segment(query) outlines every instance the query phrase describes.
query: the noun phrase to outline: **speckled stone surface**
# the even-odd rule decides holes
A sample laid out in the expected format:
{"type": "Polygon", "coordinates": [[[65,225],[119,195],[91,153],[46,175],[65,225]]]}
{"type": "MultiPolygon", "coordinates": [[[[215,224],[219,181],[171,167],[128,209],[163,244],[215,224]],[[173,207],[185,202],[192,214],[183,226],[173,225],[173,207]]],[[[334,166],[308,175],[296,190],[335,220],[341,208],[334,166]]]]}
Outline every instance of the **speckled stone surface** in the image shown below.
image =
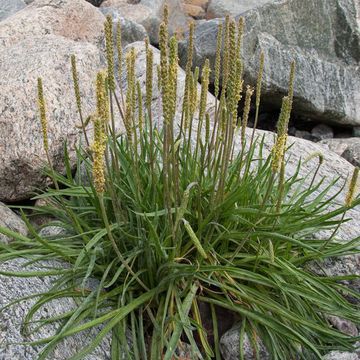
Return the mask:
{"type": "MultiPolygon", "coordinates": [[[[240,326],[235,326],[223,335],[220,340],[220,345],[221,353],[224,359],[225,360],[236,360],[240,359],[240,339],[239,335],[240,331],[240,326]]],[[[244,360],[254,360],[254,350],[251,342],[247,334],[245,334],[243,340],[243,348],[244,360]]],[[[258,345],[259,351],[259,358],[262,360],[269,360],[270,356],[263,344],[259,339],[258,345]]]]}
{"type": "Polygon", "coordinates": [[[358,138],[358,142],[351,144],[350,144],[344,152],[343,155],[343,157],[355,166],[360,167],[360,138],[358,138]]]}
{"type": "Polygon", "coordinates": [[[17,43],[27,37],[42,36],[51,34],[61,36],[73,40],[90,42],[94,44],[99,44],[103,38],[103,25],[105,18],[98,9],[84,0],[37,0],[29,5],[22,11],[0,23],[0,47],[7,46],[17,43]]]}
{"type": "Polygon", "coordinates": [[[257,1],[251,0],[210,0],[207,10],[207,19],[216,18],[221,18],[229,15],[234,17],[244,12],[265,4],[269,2],[274,2],[274,0],[255,0],[257,1]]]}
{"type": "Polygon", "coordinates": [[[344,152],[348,147],[355,146],[355,144],[360,144],[360,138],[354,137],[350,137],[352,138],[339,138],[329,139],[323,140],[318,143],[325,147],[323,148],[329,149],[339,155],[342,156],[344,152]]]}
{"type": "Polygon", "coordinates": [[[0,0],[0,21],[4,20],[5,19],[14,14],[25,7],[26,5],[23,0],[0,0]]]}
{"type": "MultiPolygon", "coordinates": [[[[23,220],[13,211],[4,204],[0,202],[0,227],[4,227],[16,232],[21,233],[19,234],[25,235],[28,233],[27,228],[23,220]]],[[[0,234],[0,243],[5,244],[9,244],[10,240],[12,239],[8,237],[1,233],[0,234]]]]}
{"type": "Polygon", "coordinates": [[[0,97],[0,201],[12,201],[30,198],[35,188],[44,186],[45,182],[43,171],[46,161],[38,112],[37,97],[37,78],[42,77],[47,111],[50,156],[54,167],[60,170],[63,169],[63,152],[64,142],[67,142],[71,157],[74,162],[74,146],[80,137],[80,130],[76,127],[80,122],[77,111],[72,80],[70,61],[71,54],[76,55],[79,78],[83,111],[84,117],[90,114],[95,110],[94,81],[98,70],[104,66],[102,60],[100,51],[91,43],[77,42],[55,35],[29,37],[16,44],[1,51],[0,74],[0,88],[2,89],[0,97]]]}
{"type": "MultiPolygon", "coordinates": [[[[294,59],[296,63],[296,74],[294,92],[295,97],[294,108],[297,113],[331,124],[359,126],[360,122],[360,35],[359,24],[360,4],[359,0],[296,0],[280,1],[272,1],[243,13],[245,24],[243,44],[243,54],[245,78],[246,83],[255,85],[259,66],[259,59],[262,51],[265,56],[264,77],[262,90],[263,102],[280,107],[281,94],[285,94],[288,86],[290,62],[294,59]]],[[[219,19],[206,22],[200,22],[195,31],[194,56],[194,65],[201,66],[208,57],[213,65],[215,59],[217,30],[219,19]]],[[[179,53],[183,66],[186,62],[187,39],[180,43],[179,53]]]]}
{"type": "MultiPolygon", "coordinates": [[[[20,345],[21,342],[39,339],[54,335],[59,324],[47,325],[34,332],[27,336],[20,333],[22,321],[35,302],[35,298],[29,300],[23,301],[0,312],[0,360],[37,360],[43,346],[38,346],[20,345]]],[[[44,292],[49,291],[57,277],[34,277],[28,278],[12,277],[0,275],[0,308],[15,300],[19,299],[22,297],[44,292]]],[[[67,338],[58,345],[49,358],[56,360],[65,360],[69,359],[88,343],[98,333],[99,327],[67,338]]],[[[22,259],[17,259],[0,264],[0,272],[27,271],[41,271],[47,268],[63,268],[67,265],[56,261],[43,261],[35,265],[24,267],[26,260],[22,259]]],[[[62,298],[48,303],[41,307],[35,315],[35,319],[45,319],[56,315],[60,315],[73,309],[76,305],[72,299],[68,298],[62,298]]],[[[84,360],[105,360],[110,359],[109,353],[110,349],[110,345],[109,338],[105,338],[101,344],[96,348],[92,354],[87,356],[84,360]]],[[[34,329],[36,325],[30,325],[30,329],[34,329]]]]}
{"type": "Polygon", "coordinates": [[[126,0],[106,0],[102,3],[100,8],[112,7],[114,10],[118,10],[125,18],[143,25],[149,36],[151,43],[156,44],[158,43],[158,34],[159,26],[162,20],[164,3],[167,3],[169,11],[169,32],[172,34],[176,32],[180,33],[186,30],[188,25],[189,17],[184,13],[181,2],[180,0],[145,0],[131,2],[126,0]]]}

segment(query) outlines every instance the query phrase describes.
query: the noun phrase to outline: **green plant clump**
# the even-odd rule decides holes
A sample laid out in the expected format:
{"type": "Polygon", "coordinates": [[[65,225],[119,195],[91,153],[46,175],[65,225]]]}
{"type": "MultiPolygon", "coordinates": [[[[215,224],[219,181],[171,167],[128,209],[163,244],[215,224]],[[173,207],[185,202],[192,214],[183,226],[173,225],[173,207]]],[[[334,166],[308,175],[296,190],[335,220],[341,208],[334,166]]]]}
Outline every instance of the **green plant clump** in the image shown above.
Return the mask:
{"type": "MultiPolygon", "coordinates": [[[[79,303],[77,308],[62,315],[40,321],[40,325],[54,321],[61,322],[56,335],[27,344],[44,346],[38,359],[46,359],[58,343],[67,336],[101,325],[96,337],[72,359],[83,359],[107,336],[111,335],[111,359],[179,359],[178,350],[186,346],[192,359],[220,359],[218,323],[223,320],[217,316],[219,307],[231,311],[240,321],[240,350],[246,333],[252,345],[255,357],[259,358],[259,338],[273,359],[318,358],[330,350],[352,350],[355,339],[331,327],[328,319],[331,314],[360,324],[359,308],[346,300],[346,294],[359,299],[360,295],[341,284],[341,280],[352,280],[355,276],[332,277],[316,275],[305,266],[311,261],[321,261],[327,258],[358,253],[359,237],[344,244],[336,240],[336,229],[345,219],[346,211],[360,204],[355,194],[357,171],[354,175],[345,203],[334,210],[328,209],[335,199],[327,194],[336,180],[324,188],[324,179],[316,179],[323,157],[314,173],[300,177],[301,162],[293,176],[286,177],[287,129],[292,106],[295,64],[291,64],[289,92],[283,100],[273,152],[266,154],[263,138],[256,136],[255,130],[247,137],[246,127],[254,89],[248,86],[244,92],[244,112],[238,115],[238,106],[243,94],[243,66],[241,55],[242,20],[237,24],[228,18],[219,27],[218,51],[215,63],[215,109],[207,107],[210,67],[208,60],[200,71],[192,66],[194,25],[190,24],[190,40],[180,121],[177,121],[178,65],[177,42],[175,37],[168,38],[166,15],[160,27],[160,62],[155,79],[153,51],[146,40],[146,91],[144,95],[136,76],[136,54],[134,49],[128,50],[123,64],[127,77],[127,93],[121,93],[115,76],[114,53],[117,48],[121,66],[121,33],[119,27],[116,35],[117,47],[113,49],[112,21],[108,18],[105,25],[108,69],[98,74],[96,81],[97,112],[83,120],[75,57],[72,61],[76,100],[84,132],[90,120],[94,129],[91,144],[78,149],[78,164],[85,168],[87,176],[81,178],[73,176],[69,158],[65,151],[66,175],[55,172],[48,155],[49,171],[55,185],[34,198],[46,200],[46,205],[31,209],[40,214],[51,215],[54,220],[45,226],[56,225],[64,229],[60,236],[41,236],[23,214],[31,235],[27,238],[4,228],[0,231],[14,238],[10,246],[0,245],[0,260],[4,261],[21,256],[31,262],[49,259],[62,260],[72,266],[62,269],[46,269],[38,273],[20,272],[11,276],[38,276],[57,275],[53,289],[39,296],[23,325],[24,334],[30,331],[33,317],[40,306],[56,298],[72,297],[79,303]],[[155,89],[160,90],[163,123],[160,127],[153,124],[152,100],[155,89]],[[117,112],[122,119],[125,131],[119,134],[115,129],[117,112]],[[205,319],[200,309],[208,306],[212,325],[205,326],[205,319]],[[313,235],[324,229],[333,234],[321,240],[313,235]],[[88,279],[98,279],[97,285],[88,288],[88,279]],[[303,186],[307,178],[312,178],[311,185],[303,186]],[[196,86],[201,77],[201,90],[196,86]]],[[[45,99],[39,79],[39,102],[45,149],[48,154],[45,99]]],[[[261,82],[264,58],[261,54],[258,79],[255,90],[256,122],[260,101],[261,82]]]]}

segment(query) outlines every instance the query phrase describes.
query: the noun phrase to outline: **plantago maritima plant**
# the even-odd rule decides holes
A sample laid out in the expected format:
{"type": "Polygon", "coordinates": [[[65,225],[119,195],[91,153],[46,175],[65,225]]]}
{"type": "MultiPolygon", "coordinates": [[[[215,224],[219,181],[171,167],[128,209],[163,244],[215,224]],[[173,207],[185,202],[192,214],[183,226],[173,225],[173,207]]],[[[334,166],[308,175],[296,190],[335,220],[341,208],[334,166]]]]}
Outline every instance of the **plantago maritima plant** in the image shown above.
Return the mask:
{"type": "MultiPolygon", "coordinates": [[[[346,211],[360,204],[360,199],[355,192],[358,170],[354,174],[344,206],[331,210],[332,198],[325,196],[330,187],[317,193],[323,182],[316,179],[317,169],[309,187],[299,191],[301,163],[296,173],[287,178],[287,130],[292,108],[295,64],[291,64],[289,92],[283,99],[273,151],[266,155],[263,139],[246,130],[254,89],[247,85],[242,120],[238,116],[238,107],[243,91],[243,63],[241,57],[243,20],[237,24],[228,17],[219,29],[215,67],[215,100],[208,94],[210,71],[208,59],[201,70],[193,67],[193,46],[194,24],[190,24],[190,35],[184,92],[180,93],[178,85],[177,41],[167,33],[168,12],[165,7],[165,20],[160,26],[160,64],[156,64],[153,50],[146,38],[144,48],[146,59],[146,82],[144,87],[136,80],[137,54],[134,48],[124,54],[127,68],[115,67],[111,18],[107,18],[105,26],[108,69],[97,76],[97,112],[93,114],[94,136],[91,152],[79,147],[77,154],[87,172],[90,183],[72,176],[70,161],[66,155],[67,175],[51,172],[57,189],[49,189],[35,197],[50,199],[53,206],[32,209],[53,216],[55,224],[67,230],[61,237],[40,237],[32,227],[30,232],[36,241],[3,228],[0,231],[15,239],[10,246],[0,247],[1,262],[20,255],[32,261],[52,258],[66,261],[70,267],[52,272],[58,275],[57,286],[40,296],[24,325],[27,329],[38,306],[65,294],[81,300],[77,308],[52,318],[39,320],[40,324],[61,321],[57,335],[29,343],[43,346],[39,359],[47,358],[62,338],[102,325],[95,337],[72,359],[83,359],[110,333],[112,359],[169,360],[179,358],[178,350],[187,345],[191,359],[220,359],[220,308],[226,309],[241,321],[240,345],[248,334],[255,357],[259,358],[257,339],[261,339],[272,359],[321,359],[323,354],[333,349],[352,350],[355,339],[331,327],[328,321],[329,314],[360,324],[360,314],[357,307],[346,300],[344,294],[359,299],[360,295],[338,282],[354,276],[322,277],[307,270],[305,266],[310,260],[319,262],[327,258],[358,253],[360,238],[344,243],[339,242],[334,233],[325,239],[317,239],[313,234],[323,230],[336,229],[342,222],[346,211]],[[163,123],[155,127],[152,102],[158,91],[163,123]],[[127,87],[124,93],[118,88],[114,73],[125,70],[127,75],[127,87]],[[126,131],[117,133],[114,112],[119,113],[126,131]],[[88,289],[84,286],[90,277],[98,280],[96,288],[88,289]],[[203,307],[210,308],[211,322],[204,318],[203,307]],[[183,100],[179,115],[178,97],[183,100]],[[201,76],[201,92],[197,87],[201,76]]],[[[43,90],[39,79],[39,105],[45,150],[48,151],[43,90]]],[[[255,94],[256,124],[259,110],[264,57],[261,53],[255,94]]],[[[120,27],[117,32],[118,56],[122,57],[120,27]]]]}

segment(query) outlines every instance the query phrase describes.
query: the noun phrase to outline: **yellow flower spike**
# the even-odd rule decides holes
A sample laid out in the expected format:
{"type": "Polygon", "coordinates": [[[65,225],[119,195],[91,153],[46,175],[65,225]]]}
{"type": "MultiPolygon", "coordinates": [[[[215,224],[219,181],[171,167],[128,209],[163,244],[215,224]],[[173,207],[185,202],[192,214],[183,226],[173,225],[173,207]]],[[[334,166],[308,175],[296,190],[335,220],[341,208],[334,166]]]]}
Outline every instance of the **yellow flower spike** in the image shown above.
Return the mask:
{"type": "Polygon", "coordinates": [[[105,27],[104,25],[105,31],[106,55],[108,67],[108,81],[109,89],[112,91],[116,90],[115,89],[114,66],[114,58],[113,37],[113,27],[112,18],[109,14],[106,18],[105,27]]]}
{"type": "Polygon", "coordinates": [[[260,63],[259,68],[256,85],[256,98],[255,103],[256,101],[256,107],[259,107],[260,103],[261,94],[262,76],[263,78],[264,63],[265,57],[263,52],[261,52],[260,57],[260,63]]]}
{"type": "Polygon", "coordinates": [[[96,88],[97,110],[97,116],[102,123],[104,128],[105,129],[107,125],[109,118],[108,99],[106,91],[106,80],[105,73],[103,72],[98,72],[96,82],[96,88]]]}
{"type": "Polygon", "coordinates": [[[125,128],[129,142],[132,143],[133,129],[133,111],[134,107],[133,104],[134,94],[133,96],[134,88],[134,78],[133,69],[134,49],[132,48],[126,55],[127,78],[127,82],[126,103],[126,107],[124,121],[125,128]]]}
{"type": "Polygon", "coordinates": [[[272,171],[275,173],[279,172],[285,153],[286,147],[288,127],[290,116],[292,103],[288,96],[283,97],[281,112],[279,117],[277,135],[277,139],[273,149],[272,171]]]}
{"type": "Polygon", "coordinates": [[[149,41],[148,36],[145,40],[146,52],[146,107],[149,111],[151,109],[152,97],[153,73],[153,53],[152,49],[150,49],[149,45],[149,41]]]}
{"type": "Polygon", "coordinates": [[[189,33],[188,46],[187,55],[186,72],[190,70],[191,72],[193,61],[193,57],[194,39],[194,34],[195,26],[193,21],[191,21],[189,25],[189,33]]]}
{"type": "Polygon", "coordinates": [[[234,20],[231,20],[229,24],[229,57],[230,55],[229,62],[229,66],[230,66],[229,70],[232,68],[230,67],[234,67],[234,62],[238,57],[236,51],[237,47],[236,42],[236,24],[234,20]]]}
{"type": "Polygon", "coordinates": [[[169,16],[169,9],[167,3],[165,3],[163,10],[163,22],[164,22],[166,26],[168,26],[169,16]]]}
{"type": "Polygon", "coordinates": [[[105,170],[104,157],[106,146],[106,126],[108,119],[108,103],[106,94],[105,81],[105,76],[103,72],[99,72],[97,75],[96,84],[97,110],[97,114],[93,117],[94,129],[94,140],[92,148],[93,152],[93,170],[94,186],[98,194],[102,194],[105,189],[105,170]]]}
{"type": "Polygon", "coordinates": [[[199,71],[199,67],[196,67],[194,73],[191,78],[190,85],[190,92],[189,96],[190,96],[189,100],[190,110],[190,117],[193,117],[194,114],[198,105],[198,85],[199,71]]]}
{"type": "Polygon", "coordinates": [[[354,200],[355,195],[357,190],[357,186],[359,175],[359,167],[355,167],[354,171],[353,172],[352,177],[349,184],[349,188],[346,196],[345,203],[346,206],[349,207],[351,206],[354,200]]]}
{"type": "MultiPolygon", "coordinates": [[[[105,179],[104,162],[104,158],[105,146],[99,140],[95,140],[93,146],[93,170],[94,186],[98,194],[104,193],[105,189],[105,179]]],[[[101,133],[99,132],[102,127],[100,120],[96,118],[94,121],[94,134],[98,135],[94,135],[95,139],[102,137],[101,133]]]]}
{"type": "Polygon", "coordinates": [[[238,82],[238,73],[237,71],[238,65],[236,53],[236,37],[235,39],[236,26],[235,21],[231,21],[229,25],[229,71],[227,83],[227,101],[230,114],[234,114],[236,105],[237,107],[236,98],[236,86],[238,82]]]}
{"type": "Polygon", "coordinates": [[[76,102],[79,113],[81,113],[81,101],[79,85],[77,69],[76,64],[76,60],[75,55],[71,55],[71,65],[72,73],[74,88],[76,102]]]}
{"type": "Polygon", "coordinates": [[[205,143],[207,144],[209,143],[210,135],[210,117],[209,113],[206,113],[205,118],[206,122],[205,120],[205,143]]]}
{"type": "Polygon", "coordinates": [[[222,46],[223,26],[221,22],[218,26],[217,43],[216,48],[215,69],[215,78],[214,83],[215,97],[217,98],[219,95],[220,72],[221,66],[221,54],[222,46]]]}
{"type": "Polygon", "coordinates": [[[245,144],[246,126],[247,128],[248,119],[250,110],[251,100],[252,94],[253,96],[254,89],[248,85],[247,88],[245,97],[245,101],[243,113],[242,122],[241,127],[242,125],[241,132],[241,141],[243,147],[245,144]]]}
{"type": "Polygon", "coordinates": [[[169,74],[168,72],[169,81],[168,98],[169,118],[174,118],[176,110],[177,90],[177,84],[178,62],[178,46],[177,41],[175,35],[170,39],[169,50],[169,74]]]}
{"type": "Polygon", "coordinates": [[[168,96],[167,92],[169,87],[168,82],[168,36],[167,27],[164,21],[160,26],[159,35],[160,57],[160,78],[162,97],[163,114],[166,122],[168,122],[169,111],[168,106],[168,96]]]}
{"type": "Polygon", "coordinates": [[[157,72],[157,80],[158,90],[161,91],[161,69],[160,64],[157,64],[156,68],[157,72]]]}
{"type": "Polygon", "coordinates": [[[160,65],[161,75],[160,79],[161,83],[161,87],[164,89],[165,88],[167,83],[168,63],[168,35],[165,22],[160,25],[159,33],[159,37],[160,57],[160,65]]]}
{"type": "Polygon", "coordinates": [[[223,64],[223,77],[222,81],[223,91],[225,91],[227,84],[229,73],[229,61],[230,63],[229,53],[230,49],[229,48],[230,46],[229,41],[229,37],[230,17],[226,15],[225,22],[225,26],[224,43],[223,64]]]}
{"type": "Polygon", "coordinates": [[[130,53],[130,67],[129,84],[131,88],[131,100],[132,112],[135,113],[136,103],[136,84],[135,69],[136,53],[135,48],[131,48],[130,53]]]}
{"type": "Polygon", "coordinates": [[[116,44],[118,59],[118,70],[119,78],[121,81],[122,73],[122,44],[121,27],[120,22],[117,23],[116,34],[116,44]]]}
{"type": "Polygon", "coordinates": [[[210,68],[210,64],[209,59],[206,59],[205,62],[204,66],[202,70],[202,76],[201,93],[200,100],[199,117],[199,121],[200,123],[203,119],[206,111],[207,98],[209,83],[210,68]]]}
{"type": "Polygon", "coordinates": [[[290,69],[289,84],[288,96],[291,102],[292,102],[293,98],[294,89],[295,71],[296,64],[295,61],[292,61],[290,69]]]}
{"type": "Polygon", "coordinates": [[[240,17],[238,21],[237,27],[238,31],[237,44],[236,50],[237,56],[240,56],[241,54],[241,50],[242,40],[244,29],[244,18],[242,17],[240,17]]]}
{"type": "Polygon", "coordinates": [[[48,154],[49,148],[48,144],[47,125],[46,110],[44,97],[43,92],[42,78],[38,78],[38,104],[40,115],[40,120],[42,129],[43,141],[44,148],[47,154],[48,154]]]}
{"type": "Polygon", "coordinates": [[[143,118],[143,114],[142,110],[143,106],[142,101],[142,95],[140,83],[141,82],[137,81],[137,91],[138,109],[138,120],[139,130],[141,134],[143,131],[143,122],[144,124],[143,118]]]}
{"type": "Polygon", "coordinates": [[[234,86],[235,92],[233,95],[233,100],[231,106],[233,121],[233,126],[234,130],[237,126],[238,110],[238,104],[242,97],[243,82],[242,75],[242,63],[240,59],[238,58],[236,62],[236,70],[234,82],[234,86]]]}
{"type": "MultiPolygon", "coordinates": [[[[187,61],[185,70],[186,72],[184,93],[183,100],[183,106],[182,108],[184,120],[184,126],[185,131],[189,125],[189,119],[195,111],[194,106],[190,105],[194,103],[192,96],[193,80],[192,68],[193,60],[194,34],[194,22],[190,22],[189,27],[189,34],[187,54],[187,61]]],[[[196,100],[195,103],[196,105],[196,100]]]]}

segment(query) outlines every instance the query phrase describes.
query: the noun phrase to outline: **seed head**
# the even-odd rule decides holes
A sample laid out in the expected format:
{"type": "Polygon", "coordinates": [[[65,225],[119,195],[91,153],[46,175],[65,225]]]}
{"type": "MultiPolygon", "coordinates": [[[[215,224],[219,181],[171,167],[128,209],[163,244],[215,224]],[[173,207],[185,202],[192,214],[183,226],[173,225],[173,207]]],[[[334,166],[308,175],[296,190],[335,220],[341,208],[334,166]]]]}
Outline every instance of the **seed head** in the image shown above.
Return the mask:
{"type": "Polygon", "coordinates": [[[228,64],[229,70],[228,79],[226,88],[227,90],[227,101],[230,115],[234,113],[236,105],[236,86],[238,78],[237,68],[236,45],[236,37],[235,39],[236,26],[235,21],[231,21],[229,25],[229,66],[228,64]]]}
{"type": "Polygon", "coordinates": [[[119,79],[121,79],[122,75],[122,44],[121,27],[120,22],[117,23],[116,34],[116,43],[118,58],[118,67],[119,79]]]}
{"type": "Polygon", "coordinates": [[[277,139],[273,149],[273,153],[272,168],[273,172],[276,173],[280,170],[280,167],[285,155],[287,138],[288,126],[291,110],[291,103],[290,99],[286,95],[283,99],[281,111],[279,118],[278,124],[277,139]]]}
{"type": "Polygon", "coordinates": [[[126,54],[127,78],[127,85],[126,102],[126,106],[124,122],[125,127],[129,141],[132,142],[133,128],[134,123],[133,119],[135,108],[136,102],[135,104],[136,99],[135,94],[136,96],[135,73],[135,60],[136,56],[134,48],[130,48],[132,49],[126,54]]]}
{"type": "Polygon", "coordinates": [[[189,36],[187,54],[187,58],[186,71],[188,71],[192,69],[193,57],[194,37],[194,32],[195,26],[193,20],[189,25],[189,36]]]}
{"type": "Polygon", "coordinates": [[[138,109],[138,121],[140,133],[144,132],[143,131],[143,122],[144,124],[143,118],[143,114],[142,110],[143,106],[142,101],[142,95],[140,83],[141,82],[137,81],[137,91],[138,109]]]}
{"type": "Polygon", "coordinates": [[[104,155],[106,147],[106,128],[109,114],[108,109],[108,103],[106,94],[105,81],[105,76],[103,72],[99,72],[97,75],[96,84],[97,106],[97,114],[93,117],[94,129],[94,140],[92,148],[93,150],[93,170],[94,184],[96,191],[100,194],[104,192],[105,188],[105,180],[104,159],[104,155]]]}
{"type": "Polygon", "coordinates": [[[169,9],[167,3],[165,3],[163,10],[163,22],[165,23],[166,27],[168,26],[169,16],[169,9]]]}
{"type": "Polygon", "coordinates": [[[147,38],[145,39],[146,51],[146,106],[148,110],[151,108],[152,98],[153,74],[153,52],[151,48],[150,50],[149,43],[149,39],[147,38]]]}
{"type": "Polygon", "coordinates": [[[44,97],[43,92],[42,78],[38,78],[38,105],[40,114],[40,118],[42,130],[44,148],[46,152],[47,154],[49,149],[48,143],[47,126],[46,110],[44,97]]]}
{"type": "Polygon", "coordinates": [[[229,55],[230,49],[229,31],[230,27],[230,17],[226,15],[225,24],[224,45],[223,66],[223,79],[222,83],[223,87],[223,91],[225,91],[227,84],[229,74],[229,70],[230,54],[229,55]]]}
{"type": "Polygon", "coordinates": [[[294,89],[295,71],[296,64],[295,61],[292,61],[290,69],[289,84],[288,96],[291,102],[292,102],[293,98],[294,89]]]}
{"type": "Polygon", "coordinates": [[[199,67],[196,67],[193,75],[191,75],[190,82],[190,88],[189,101],[188,101],[190,109],[190,115],[191,119],[193,117],[195,112],[198,105],[198,87],[199,71],[199,67]]]}
{"type": "Polygon", "coordinates": [[[215,68],[215,78],[214,83],[215,97],[218,97],[219,93],[220,74],[221,64],[221,54],[222,44],[223,26],[221,22],[218,26],[217,43],[216,49],[215,68]]]}
{"type": "Polygon", "coordinates": [[[160,58],[160,63],[161,75],[160,79],[161,83],[161,87],[164,91],[165,88],[167,83],[168,67],[168,35],[166,27],[166,25],[164,22],[160,25],[159,34],[160,58]]]}
{"type": "Polygon", "coordinates": [[[210,117],[209,113],[206,113],[205,118],[206,119],[205,126],[205,143],[207,144],[209,143],[210,133],[210,117]]]}
{"type": "Polygon", "coordinates": [[[357,185],[359,174],[359,167],[355,167],[354,171],[353,172],[352,177],[350,181],[349,188],[346,196],[345,203],[346,206],[349,207],[352,205],[357,189],[357,185]]]}
{"type": "Polygon", "coordinates": [[[81,99],[79,87],[78,74],[77,72],[76,61],[75,55],[72,55],[71,58],[71,63],[73,82],[75,95],[77,107],[80,114],[81,112],[81,99]]]}
{"type": "Polygon", "coordinates": [[[239,57],[241,56],[241,50],[242,40],[244,29],[244,18],[242,17],[240,17],[238,21],[237,27],[238,31],[237,44],[236,52],[239,57]]]}
{"type": "Polygon", "coordinates": [[[97,110],[97,117],[101,122],[104,129],[105,130],[109,119],[109,115],[108,100],[106,90],[106,77],[104,72],[98,72],[96,82],[96,88],[97,110]]]}
{"type": "Polygon", "coordinates": [[[169,56],[168,89],[168,104],[167,106],[169,110],[169,120],[175,116],[176,107],[177,93],[177,83],[178,61],[178,46],[177,41],[175,35],[170,39],[169,50],[169,56]]]}
{"type": "Polygon", "coordinates": [[[112,18],[109,14],[106,18],[105,24],[104,28],[105,28],[106,53],[108,68],[108,81],[109,89],[112,91],[116,90],[115,89],[114,66],[114,58],[113,37],[113,27],[112,18]]]}
{"type": "Polygon", "coordinates": [[[202,70],[202,74],[201,83],[202,81],[201,88],[200,105],[199,112],[199,121],[202,121],[204,117],[206,111],[207,99],[208,89],[209,85],[210,65],[209,59],[206,59],[205,62],[204,66],[202,70]]]}
{"type": "Polygon", "coordinates": [[[101,122],[98,118],[94,118],[94,143],[92,148],[93,150],[93,170],[94,186],[96,190],[99,194],[103,193],[105,189],[105,178],[104,163],[104,159],[105,145],[96,139],[102,138],[101,128],[102,130],[101,122]]]}
{"type": "Polygon", "coordinates": [[[264,61],[265,57],[263,52],[261,52],[260,57],[260,63],[259,68],[256,85],[256,107],[259,107],[260,103],[261,93],[261,89],[264,66],[264,61]]]}
{"type": "Polygon", "coordinates": [[[250,110],[251,100],[252,94],[253,96],[254,89],[248,85],[247,88],[245,97],[245,101],[243,113],[242,123],[241,134],[241,138],[242,146],[246,145],[245,144],[246,126],[247,128],[248,119],[250,110]]]}

